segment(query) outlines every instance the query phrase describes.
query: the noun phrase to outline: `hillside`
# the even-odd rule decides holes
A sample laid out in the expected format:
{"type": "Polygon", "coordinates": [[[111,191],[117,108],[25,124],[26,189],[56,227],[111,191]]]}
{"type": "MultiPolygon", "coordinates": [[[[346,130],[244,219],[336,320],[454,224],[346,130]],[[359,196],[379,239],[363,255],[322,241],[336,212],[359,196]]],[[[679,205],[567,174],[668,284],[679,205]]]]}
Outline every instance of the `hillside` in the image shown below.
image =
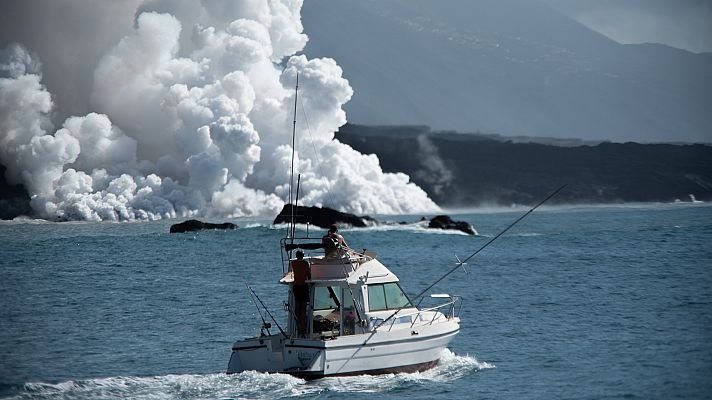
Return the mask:
{"type": "Polygon", "coordinates": [[[561,203],[673,202],[676,198],[689,202],[689,193],[701,200],[712,200],[712,145],[698,145],[618,143],[605,142],[595,145],[583,145],[562,141],[565,146],[521,141],[515,142],[503,137],[445,132],[435,132],[424,126],[401,126],[373,127],[348,124],[337,133],[337,138],[362,152],[377,154],[385,171],[401,171],[410,175],[412,180],[423,188],[440,206],[456,206],[532,204],[563,183],[569,186],[553,201],[561,203]]]}
{"type": "Polygon", "coordinates": [[[536,0],[365,0],[356,2],[344,0],[307,0],[302,11],[304,28],[310,39],[304,52],[310,57],[331,57],[338,61],[354,90],[354,97],[344,106],[350,123],[374,125],[415,124],[427,125],[439,130],[499,132],[506,135],[569,137],[603,140],[712,142],[712,53],[696,54],[662,45],[621,45],[536,0]]]}
{"type": "MultiPolygon", "coordinates": [[[[712,201],[712,146],[706,145],[615,143],[606,142],[595,144],[576,140],[511,138],[495,135],[473,134],[433,131],[426,126],[367,126],[347,124],[337,132],[336,137],[361,152],[378,155],[382,168],[387,172],[405,172],[440,205],[446,207],[467,207],[489,205],[534,204],[560,185],[567,184],[567,188],[550,202],[559,204],[641,202],[672,202],[676,200],[689,201],[689,194],[694,194],[698,200],[712,201]]],[[[0,164],[0,219],[10,219],[20,215],[31,215],[28,193],[20,186],[11,186],[4,180],[4,167],[0,164]]]]}

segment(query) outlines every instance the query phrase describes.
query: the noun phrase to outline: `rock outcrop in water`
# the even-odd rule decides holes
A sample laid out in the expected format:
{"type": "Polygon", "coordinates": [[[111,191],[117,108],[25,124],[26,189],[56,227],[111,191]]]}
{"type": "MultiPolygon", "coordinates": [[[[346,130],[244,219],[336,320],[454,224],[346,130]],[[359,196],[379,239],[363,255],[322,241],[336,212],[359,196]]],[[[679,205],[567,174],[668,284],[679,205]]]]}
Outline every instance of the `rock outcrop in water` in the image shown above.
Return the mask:
{"type": "Polygon", "coordinates": [[[433,218],[429,221],[428,228],[450,230],[458,230],[471,235],[475,235],[476,233],[473,226],[467,222],[461,221],[456,221],[452,220],[450,216],[444,215],[440,215],[433,218]]]}
{"type": "Polygon", "coordinates": [[[237,229],[238,226],[232,223],[225,223],[217,224],[204,222],[196,220],[188,220],[181,223],[175,224],[170,227],[170,233],[182,233],[191,231],[208,230],[213,230],[220,229],[224,230],[237,229]]]}
{"type": "MultiPolygon", "coordinates": [[[[341,212],[327,207],[311,207],[297,206],[294,211],[294,222],[300,224],[311,224],[322,228],[327,229],[333,224],[355,227],[364,227],[380,225],[407,224],[411,224],[408,222],[381,222],[369,216],[358,216],[353,214],[341,212]]],[[[471,235],[477,234],[473,226],[467,222],[461,221],[455,221],[446,215],[440,215],[428,220],[424,216],[420,223],[428,221],[427,228],[433,229],[454,230],[458,230],[471,235]]],[[[288,223],[291,221],[292,206],[286,203],[282,210],[273,221],[273,224],[288,223]]]]}
{"type": "Polygon", "coordinates": [[[6,180],[5,175],[6,168],[0,164],[0,219],[5,220],[10,220],[19,216],[32,214],[32,210],[30,206],[30,196],[22,185],[12,185],[6,180]]]}
{"type": "MultiPolygon", "coordinates": [[[[364,227],[378,225],[378,221],[369,216],[358,216],[354,214],[341,212],[327,207],[319,207],[313,206],[311,207],[297,206],[294,212],[294,222],[300,224],[311,224],[325,229],[329,228],[331,224],[345,225],[355,227],[364,227]]],[[[287,223],[291,222],[292,206],[286,203],[281,211],[274,220],[273,224],[287,223]]]]}

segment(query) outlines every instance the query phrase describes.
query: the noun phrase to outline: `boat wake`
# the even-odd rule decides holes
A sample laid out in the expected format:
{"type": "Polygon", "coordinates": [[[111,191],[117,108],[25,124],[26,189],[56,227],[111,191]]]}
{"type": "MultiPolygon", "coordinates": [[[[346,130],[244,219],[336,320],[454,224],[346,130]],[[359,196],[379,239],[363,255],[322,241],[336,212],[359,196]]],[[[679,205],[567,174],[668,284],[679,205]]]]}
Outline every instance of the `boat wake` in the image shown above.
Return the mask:
{"type": "Polygon", "coordinates": [[[303,392],[298,388],[304,385],[304,381],[288,375],[260,373],[251,371],[235,375],[229,375],[222,373],[199,375],[169,375],[149,377],[116,377],[71,381],[54,384],[46,383],[27,383],[19,393],[8,399],[113,399],[120,398],[143,399],[195,399],[262,398],[288,397],[303,392]]]}
{"type": "Polygon", "coordinates": [[[314,396],[328,393],[369,392],[388,392],[406,387],[435,382],[449,382],[480,370],[494,368],[492,364],[478,361],[475,357],[457,355],[446,349],[443,353],[440,364],[434,368],[424,372],[380,375],[325,378],[309,382],[284,374],[272,374],[250,371],[232,375],[221,373],[201,375],[169,375],[149,377],[114,377],[68,381],[54,384],[50,383],[27,383],[15,394],[5,399],[27,399],[112,399],[121,398],[144,399],[217,399],[240,398],[265,399],[291,397],[314,396]]]}
{"type": "Polygon", "coordinates": [[[324,378],[314,382],[317,385],[323,387],[325,391],[342,393],[346,392],[373,393],[389,392],[413,386],[424,385],[435,382],[449,382],[463,377],[471,373],[486,369],[495,368],[494,364],[478,361],[474,356],[460,356],[453,353],[449,350],[445,349],[438,365],[433,368],[423,372],[378,375],[374,376],[364,375],[344,377],[336,377],[324,378]]]}

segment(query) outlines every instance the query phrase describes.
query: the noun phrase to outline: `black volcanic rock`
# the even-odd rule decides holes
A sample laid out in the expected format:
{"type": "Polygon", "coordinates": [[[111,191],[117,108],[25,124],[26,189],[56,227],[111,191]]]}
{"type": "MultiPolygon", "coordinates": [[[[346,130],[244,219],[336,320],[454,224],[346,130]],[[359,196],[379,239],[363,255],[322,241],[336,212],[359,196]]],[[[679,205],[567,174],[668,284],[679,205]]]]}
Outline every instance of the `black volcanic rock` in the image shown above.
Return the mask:
{"type": "Polygon", "coordinates": [[[30,204],[30,197],[23,185],[12,185],[6,180],[5,175],[6,167],[0,163],[0,219],[9,220],[22,215],[31,215],[32,211],[30,204]]]}
{"type": "Polygon", "coordinates": [[[450,216],[444,215],[440,215],[433,218],[429,221],[428,228],[440,229],[449,230],[458,230],[471,235],[475,235],[475,231],[471,224],[463,221],[456,221],[452,220],[450,216]]]}
{"type": "MultiPolygon", "coordinates": [[[[376,220],[369,216],[358,216],[354,214],[341,212],[327,207],[319,207],[313,206],[311,207],[297,206],[294,211],[295,217],[294,219],[295,223],[304,224],[308,223],[323,228],[328,228],[333,224],[339,224],[357,227],[365,227],[379,224],[376,220]]],[[[285,204],[282,210],[277,216],[272,224],[288,223],[291,221],[292,207],[290,204],[285,204]]]]}
{"type": "Polygon", "coordinates": [[[188,220],[181,223],[175,224],[170,227],[170,233],[182,233],[192,231],[196,231],[208,229],[224,229],[222,230],[236,229],[238,226],[232,223],[228,223],[216,224],[203,222],[196,220],[188,220]]]}

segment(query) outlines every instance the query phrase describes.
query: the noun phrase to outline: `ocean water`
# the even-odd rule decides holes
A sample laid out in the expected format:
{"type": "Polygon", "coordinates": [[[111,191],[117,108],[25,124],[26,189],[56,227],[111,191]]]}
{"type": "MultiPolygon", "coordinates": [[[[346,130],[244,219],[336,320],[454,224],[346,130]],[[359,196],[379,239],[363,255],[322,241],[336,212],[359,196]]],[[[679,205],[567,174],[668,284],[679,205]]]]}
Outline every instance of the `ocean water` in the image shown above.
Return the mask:
{"type": "MultiPolygon", "coordinates": [[[[189,234],[168,234],[171,221],[131,223],[51,223],[38,221],[0,222],[0,397],[18,399],[90,399],[371,398],[375,396],[429,399],[521,399],[712,398],[712,206],[702,204],[543,208],[535,212],[432,290],[463,296],[461,331],[443,355],[440,366],[422,373],[321,379],[309,382],[286,375],[251,372],[229,376],[225,374],[232,341],[259,333],[259,316],[245,288],[249,283],[280,321],[285,320],[281,304],[285,289],[276,283],[281,273],[278,242],[285,232],[263,220],[233,220],[242,227],[234,231],[206,231],[189,234]]],[[[451,215],[474,224],[480,236],[439,232],[408,225],[342,231],[352,248],[376,251],[381,261],[395,271],[407,292],[417,294],[454,265],[456,257],[465,258],[527,210],[478,210],[451,215]]],[[[421,216],[402,216],[389,219],[415,221],[421,216]]]]}

